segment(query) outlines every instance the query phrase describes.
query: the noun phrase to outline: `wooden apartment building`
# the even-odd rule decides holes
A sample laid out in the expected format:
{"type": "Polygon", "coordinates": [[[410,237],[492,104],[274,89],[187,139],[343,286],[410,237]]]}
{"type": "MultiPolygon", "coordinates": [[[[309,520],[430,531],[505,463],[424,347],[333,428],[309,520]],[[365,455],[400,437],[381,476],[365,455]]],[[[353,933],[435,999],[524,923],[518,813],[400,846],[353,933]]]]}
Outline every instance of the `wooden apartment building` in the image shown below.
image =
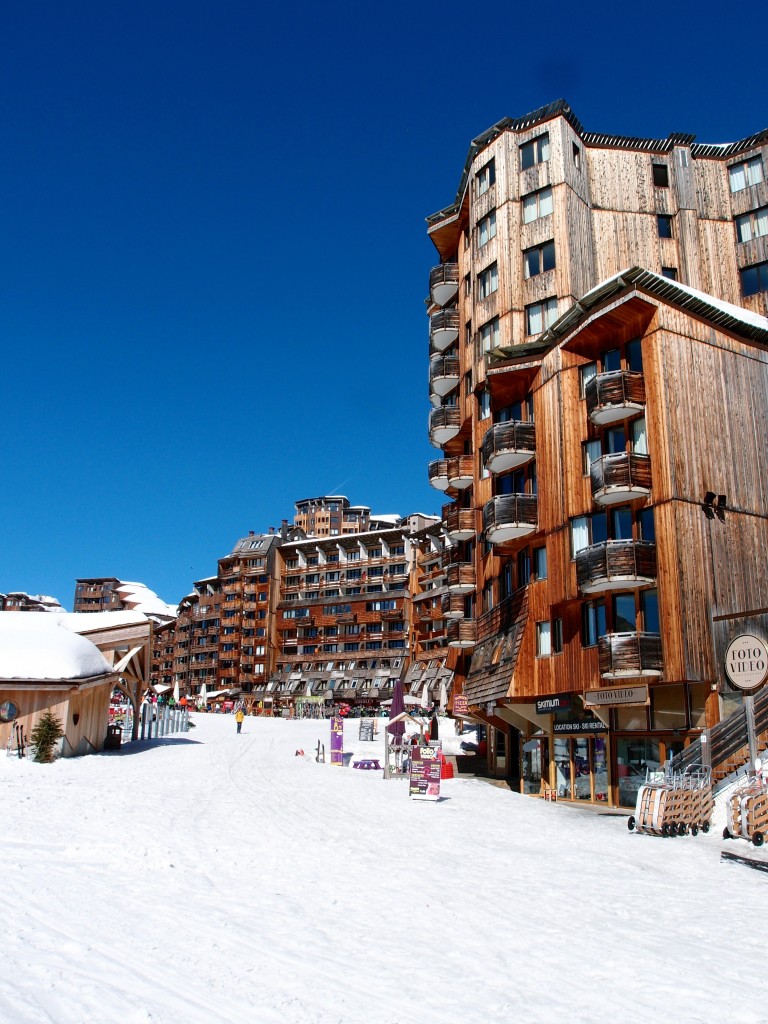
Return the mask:
{"type": "Polygon", "coordinates": [[[721,669],[728,640],[747,631],[768,640],[768,459],[765,439],[768,426],[768,131],[729,145],[696,144],[693,136],[674,134],[660,141],[587,133],[562,100],[519,119],[505,119],[472,142],[455,202],[428,219],[428,231],[441,259],[430,275],[430,441],[443,452],[429,467],[430,481],[450,499],[443,510],[457,588],[448,594],[447,645],[457,653],[455,684],[471,717],[488,724],[490,768],[530,794],[553,788],[562,798],[633,806],[639,780],[739,704],[721,669]]]}

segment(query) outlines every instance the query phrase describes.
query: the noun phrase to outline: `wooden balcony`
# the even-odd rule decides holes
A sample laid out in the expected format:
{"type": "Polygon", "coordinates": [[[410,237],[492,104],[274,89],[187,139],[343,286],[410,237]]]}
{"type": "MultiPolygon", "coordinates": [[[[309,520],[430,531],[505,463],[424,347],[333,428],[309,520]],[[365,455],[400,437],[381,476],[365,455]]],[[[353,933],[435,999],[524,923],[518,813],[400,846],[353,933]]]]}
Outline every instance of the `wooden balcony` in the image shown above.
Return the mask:
{"type": "Polygon", "coordinates": [[[658,633],[627,632],[629,633],[610,633],[598,639],[599,674],[606,679],[614,679],[661,676],[663,669],[661,638],[658,633]]]}
{"type": "Polygon", "coordinates": [[[483,509],[483,529],[487,538],[491,543],[498,544],[517,540],[536,532],[538,528],[538,504],[536,495],[523,494],[498,495],[486,503],[483,509]]]}
{"type": "Polygon", "coordinates": [[[439,408],[431,410],[429,416],[429,434],[431,443],[437,447],[441,447],[457,435],[461,429],[461,416],[459,406],[444,406],[439,408]]]}
{"type": "Polygon", "coordinates": [[[401,621],[404,616],[403,608],[400,609],[393,609],[380,612],[381,617],[383,621],[401,621]]]}
{"type": "Polygon", "coordinates": [[[496,474],[525,465],[535,457],[535,424],[531,421],[509,421],[493,424],[486,433],[483,439],[481,449],[484,463],[490,472],[496,474]]]}
{"type": "Polygon", "coordinates": [[[440,306],[444,306],[457,295],[459,286],[459,269],[457,263],[445,263],[433,268],[430,272],[430,296],[433,302],[440,306]]]}
{"type": "Polygon", "coordinates": [[[455,389],[460,381],[460,364],[458,355],[438,355],[431,358],[429,372],[430,389],[436,395],[443,397],[455,389]]]}
{"type": "Polygon", "coordinates": [[[448,459],[448,479],[449,487],[453,489],[460,490],[465,489],[472,485],[474,474],[474,459],[472,455],[460,455],[448,459]]]}
{"type": "Polygon", "coordinates": [[[448,535],[455,541],[472,539],[476,534],[476,517],[474,509],[459,508],[454,505],[443,506],[443,515],[448,535]]]}
{"type": "Polygon", "coordinates": [[[643,373],[624,370],[618,370],[599,374],[589,380],[585,387],[585,394],[588,417],[596,425],[601,426],[621,421],[642,411],[646,401],[643,373]]]}
{"type": "Polygon", "coordinates": [[[627,589],[651,584],[657,578],[656,543],[627,539],[602,542],[583,549],[576,554],[576,570],[578,587],[584,595],[619,589],[627,589]]]}
{"type": "Polygon", "coordinates": [[[476,621],[472,619],[465,619],[461,620],[453,620],[448,623],[447,632],[448,646],[458,648],[469,648],[474,647],[477,641],[477,632],[476,621]]]}
{"type": "Polygon", "coordinates": [[[473,564],[468,562],[452,563],[447,568],[447,584],[448,590],[452,593],[464,594],[474,591],[476,583],[476,579],[475,568],[473,564]]]}
{"type": "Polygon", "coordinates": [[[651,489],[651,468],[649,456],[626,452],[604,455],[593,461],[590,467],[591,488],[593,499],[601,505],[610,505],[648,497],[651,489]]]}
{"type": "Polygon", "coordinates": [[[444,459],[440,459],[429,462],[428,472],[430,485],[441,491],[445,491],[448,486],[448,460],[444,459]]]}
{"type": "Polygon", "coordinates": [[[463,594],[458,593],[450,593],[442,595],[441,608],[441,618],[450,619],[462,619],[465,615],[465,600],[463,594]]]}
{"type": "Polygon", "coordinates": [[[440,352],[444,351],[457,340],[459,333],[459,309],[451,308],[441,310],[430,315],[430,338],[433,348],[440,352]]]}

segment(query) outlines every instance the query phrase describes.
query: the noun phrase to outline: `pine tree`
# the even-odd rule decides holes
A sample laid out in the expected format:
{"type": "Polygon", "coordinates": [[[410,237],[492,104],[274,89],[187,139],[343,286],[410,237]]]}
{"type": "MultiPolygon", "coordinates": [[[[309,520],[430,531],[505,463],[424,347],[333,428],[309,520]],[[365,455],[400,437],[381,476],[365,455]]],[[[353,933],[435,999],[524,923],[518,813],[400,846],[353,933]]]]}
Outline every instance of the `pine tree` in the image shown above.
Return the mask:
{"type": "Polygon", "coordinates": [[[31,741],[36,746],[35,761],[47,763],[54,760],[54,748],[57,741],[65,734],[61,722],[49,708],[38,721],[31,732],[31,741]]]}

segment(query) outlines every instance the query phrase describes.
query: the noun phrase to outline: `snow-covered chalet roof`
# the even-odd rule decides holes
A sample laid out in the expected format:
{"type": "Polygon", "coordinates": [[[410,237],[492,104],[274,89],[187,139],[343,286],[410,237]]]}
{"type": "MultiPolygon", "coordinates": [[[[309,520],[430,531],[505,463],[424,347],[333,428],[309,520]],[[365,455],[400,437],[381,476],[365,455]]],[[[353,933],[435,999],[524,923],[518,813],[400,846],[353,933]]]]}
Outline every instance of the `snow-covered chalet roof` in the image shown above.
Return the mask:
{"type": "Polygon", "coordinates": [[[96,646],[89,640],[65,627],[57,615],[44,615],[13,611],[0,614],[0,681],[83,680],[112,673],[112,668],[96,646]]]}

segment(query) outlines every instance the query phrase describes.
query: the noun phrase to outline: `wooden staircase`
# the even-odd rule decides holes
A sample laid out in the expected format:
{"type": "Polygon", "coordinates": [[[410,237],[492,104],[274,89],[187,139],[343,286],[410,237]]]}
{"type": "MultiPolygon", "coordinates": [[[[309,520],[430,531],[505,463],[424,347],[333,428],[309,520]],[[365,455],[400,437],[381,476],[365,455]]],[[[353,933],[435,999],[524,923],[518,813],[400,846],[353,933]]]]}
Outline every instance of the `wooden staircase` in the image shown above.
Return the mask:
{"type": "MultiPolygon", "coordinates": [[[[735,713],[709,730],[674,757],[672,761],[672,771],[679,772],[694,764],[707,764],[711,766],[713,782],[716,786],[748,763],[750,758],[748,740],[746,708],[742,705],[735,713]]],[[[768,687],[761,690],[754,698],[755,733],[758,750],[768,748],[768,687]]]]}

